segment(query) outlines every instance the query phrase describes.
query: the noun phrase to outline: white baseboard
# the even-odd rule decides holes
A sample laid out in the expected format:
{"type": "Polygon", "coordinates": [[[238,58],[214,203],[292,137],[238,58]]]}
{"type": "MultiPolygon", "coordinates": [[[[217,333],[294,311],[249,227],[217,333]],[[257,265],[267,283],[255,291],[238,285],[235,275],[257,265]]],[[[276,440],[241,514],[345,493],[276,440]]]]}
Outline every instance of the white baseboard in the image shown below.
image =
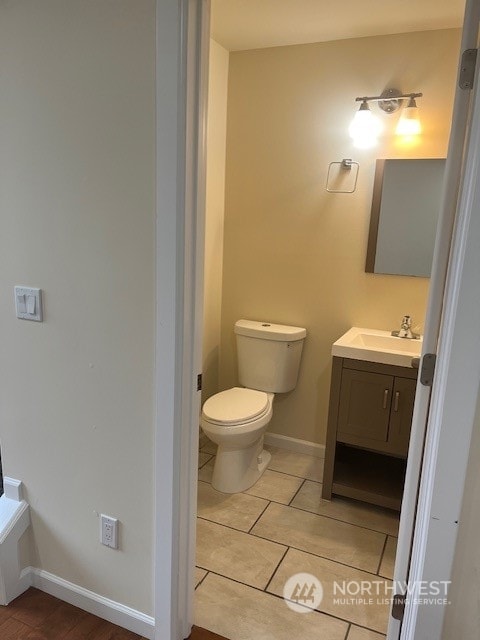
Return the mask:
{"type": "Polygon", "coordinates": [[[59,599],[135,633],[148,639],[153,640],[154,636],[155,623],[154,618],[136,610],[104,597],[43,570],[29,567],[22,571],[22,579],[30,578],[31,585],[59,599]]]}
{"type": "Polygon", "coordinates": [[[269,445],[288,450],[321,458],[325,458],[325,445],[323,445],[278,434],[266,432],[264,436],[264,442],[269,445]]]}

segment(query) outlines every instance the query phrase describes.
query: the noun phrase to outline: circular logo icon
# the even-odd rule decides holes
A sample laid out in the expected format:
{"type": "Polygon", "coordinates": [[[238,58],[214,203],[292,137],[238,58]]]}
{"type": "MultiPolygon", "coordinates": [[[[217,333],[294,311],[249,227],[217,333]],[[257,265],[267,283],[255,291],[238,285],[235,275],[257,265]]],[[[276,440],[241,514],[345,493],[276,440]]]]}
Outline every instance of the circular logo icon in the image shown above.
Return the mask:
{"type": "Polygon", "coordinates": [[[299,573],[290,577],[284,585],[283,594],[284,599],[288,607],[294,611],[300,613],[307,613],[311,612],[317,608],[321,602],[323,597],[323,590],[321,582],[314,575],[307,573],[299,573]]]}

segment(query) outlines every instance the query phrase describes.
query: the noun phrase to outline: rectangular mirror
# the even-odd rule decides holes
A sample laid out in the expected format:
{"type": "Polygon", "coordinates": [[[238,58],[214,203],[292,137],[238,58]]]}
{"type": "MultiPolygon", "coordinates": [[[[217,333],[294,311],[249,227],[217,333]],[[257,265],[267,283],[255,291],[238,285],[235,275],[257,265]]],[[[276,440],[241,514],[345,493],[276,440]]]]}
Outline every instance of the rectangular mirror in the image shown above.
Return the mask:
{"type": "Polygon", "coordinates": [[[445,159],[388,159],[377,160],[372,205],[366,265],[366,272],[424,277],[430,277],[438,216],[441,203],[445,165],[445,159]]]}

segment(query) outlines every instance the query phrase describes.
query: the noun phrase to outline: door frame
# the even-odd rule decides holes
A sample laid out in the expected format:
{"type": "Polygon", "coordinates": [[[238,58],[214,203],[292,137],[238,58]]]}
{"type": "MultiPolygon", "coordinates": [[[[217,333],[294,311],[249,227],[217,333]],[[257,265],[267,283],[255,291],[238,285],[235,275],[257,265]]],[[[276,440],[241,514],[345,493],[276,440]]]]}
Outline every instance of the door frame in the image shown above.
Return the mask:
{"type": "MultiPolygon", "coordinates": [[[[193,607],[196,471],[195,459],[198,454],[198,420],[199,398],[197,379],[200,368],[203,251],[206,98],[209,0],[156,0],[157,52],[156,80],[157,88],[157,134],[156,324],[155,521],[155,640],[182,640],[188,636],[193,622],[193,607]]],[[[426,472],[421,488],[421,502],[425,510],[415,524],[411,572],[416,578],[431,575],[435,561],[450,575],[470,440],[477,397],[473,390],[480,382],[480,368],[472,364],[480,361],[480,340],[469,340],[480,325],[480,279],[471,278],[476,220],[469,215],[480,200],[476,185],[480,183],[480,143],[476,148],[471,144],[464,178],[466,186],[459,211],[463,220],[453,238],[451,267],[443,312],[444,320],[440,336],[438,372],[435,383],[423,465],[426,472]],[[452,374],[467,355],[470,360],[468,394],[452,378],[452,374]],[[455,490],[448,492],[439,512],[439,494],[453,465],[457,468],[455,490]],[[463,414],[461,446],[451,447],[452,426],[458,437],[458,420],[452,425],[447,417],[463,414]],[[449,534],[439,538],[436,512],[440,514],[449,534]],[[426,541],[441,539],[442,543],[427,546],[426,541]],[[440,466],[446,459],[448,463],[447,474],[440,466]],[[442,401],[441,393],[448,398],[448,409],[442,401]],[[456,306],[467,297],[469,305],[456,306]],[[469,298],[472,289],[476,295],[469,298]]],[[[439,639],[444,609],[436,616],[436,636],[428,631],[428,616],[422,616],[417,605],[407,606],[401,640],[439,639]]],[[[472,115],[476,125],[473,136],[480,135],[480,99],[472,115]]]]}
{"type": "Polygon", "coordinates": [[[197,477],[200,395],[197,375],[201,373],[201,336],[202,332],[206,125],[207,107],[210,0],[156,0],[156,307],[154,469],[154,590],[155,640],[182,640],[190,635],[193,618],[197,477]]]}

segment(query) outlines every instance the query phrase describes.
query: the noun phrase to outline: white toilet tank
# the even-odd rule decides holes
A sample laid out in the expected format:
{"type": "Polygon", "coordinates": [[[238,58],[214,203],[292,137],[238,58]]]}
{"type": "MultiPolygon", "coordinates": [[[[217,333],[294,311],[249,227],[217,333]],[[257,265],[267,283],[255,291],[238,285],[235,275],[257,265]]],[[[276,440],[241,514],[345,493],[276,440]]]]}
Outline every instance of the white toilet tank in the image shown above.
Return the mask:
{"type": "Polygon", "coordinates": [[[245,387],[262,391],[276,393],[283,393],[293,390],[296,386],[304,340],[306,335],[306,329],[302,328],[257,321],[243,320],[238,320],[235,325],[234,331],[236,335],[238,362],[239,380],[240,384],[245,387]]]}

